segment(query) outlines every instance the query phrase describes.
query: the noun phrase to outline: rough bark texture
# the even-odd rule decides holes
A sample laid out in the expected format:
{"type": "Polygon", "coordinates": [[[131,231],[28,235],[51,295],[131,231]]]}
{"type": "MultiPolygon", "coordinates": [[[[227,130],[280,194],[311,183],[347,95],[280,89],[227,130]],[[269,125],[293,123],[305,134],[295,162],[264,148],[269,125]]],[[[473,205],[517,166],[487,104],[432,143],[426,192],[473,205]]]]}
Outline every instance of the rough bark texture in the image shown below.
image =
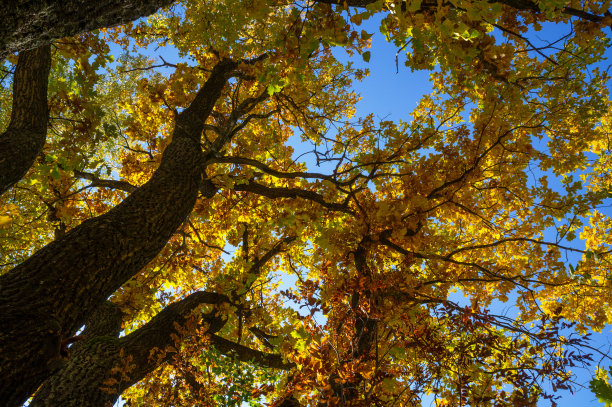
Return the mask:
{"type": "MultiPolygon", "coordinates": [[[[83,341],[98,336],[118,336],[121,330],[123,314],[119,306],[109,301],[105,301],[91,314],[86,322],[84,330],[80,335],[83,341]]],[[[80,341],[73,347],[79,346],[84,342],[80,341]]]]}
{"type": "Polygon", "coordinates": [[[15,71],[13,83],[13,103],[10,122],[6,131],[0,135],[0,195],[7,190],[24,176],[42,150],[46,139],[48,116],[47,93],[48,78],[51,58],[49,45],[45,45],[36,49],[20,53],[15,71]]]}
{"type": "Polygon", "coordinates": [[[3,379],[0,385],[0,398],[8,406],[21,405],[52,372],[56,361],[60,358],[61,342],[72,335],[91,313],[112,293],[156,256],[193,208],[202,179],[203,154],[200,145],[200,136],[205,122],[236,64],[225,59],[214,68],[209,79],[197,94],[191,105],[177,116],[172,141],[164,152],[160,166],[149,181],[135,191],[119,205],[103,215],[86,221],[39,251],[27,260],[0,278],[0,349],[0,370],[3,379]]]}
{"type": "Polygon", "coordinates": [[[111,336],[100,336],[88,341],[76,351],[61,370],[46,382],[41,387],[29,405],[33,407],[52,406],[111,406],[115,397],[100,390],[102,383],[107,377],[109,371],[116,366],[122,366],[121,361],[119,339],[111,336]]]}
{"type": "MultiPolygon", "coordinates": [[[[30,407],[82,406],[103,407],[113,405],[124,390],[139,381],[173,354],[169,352],[165,358],[151,357],[151,351],[163,350],[168,346],[175,346],[174,338],[180,335],[176,327],[183,325],[194,310],[201,304],[217,304],[229,300],[226,296],[214,293],[196,292],[164,309],[141,328],[122,338],[118,338],[119,330],[112,322],[102,328],[98,322],[94,322],[93,331],[104,335],[84,338],[80,345],[62,368],[42,385],[31,402],[30,407]]],[[[206,314],[203,319],[208,326],[208,332],[217,332],[223,325],[225,320],[213,314],[206,314]]]]}
{"type": "MultiPolygon", "coordinates": [[[[92,317],[83,333],[83,337],[74,348],[73,354],[63,367],[40,387],[30,404],[31,407],[77,406],[102,407],[113,405],[124,390],[141,380],[160,365],[171,359],[174,353],[168,352],[164,355],[156,354],[156,350],[163,350],[170,346],[177,347],[176,338],[182,337],[178,328],[184,325],[197,307],[202,304],[211,304],[216,305],[229,301],[229,297],[221,294],[202,292],[196,292],[164,309],[144,326],[123,338],[118,338],[121,320],[121,314],[117,307],[110,303],[104,304],[92,317]]],[[[230,355],[239,360],[270,368],[285,369],[294,368],[293,364],[284,362],[280,355],[261,352],[244,346],[215,335],[225,324],[226,319],[213,312],[202,317],[211,344],[223,354],[230,355]]]]}
{"type": "Polygon", "coordinates": [[[10,0],[0,2],[0,14],[2,21],[0,28],[0,59],[4,59],[7,55],[24,50],[32,49],[56,39],[102,28],[124,24],[133,20],[155,13],[159,8],[170,5],[175,0],[26,0],[10,0]]]}

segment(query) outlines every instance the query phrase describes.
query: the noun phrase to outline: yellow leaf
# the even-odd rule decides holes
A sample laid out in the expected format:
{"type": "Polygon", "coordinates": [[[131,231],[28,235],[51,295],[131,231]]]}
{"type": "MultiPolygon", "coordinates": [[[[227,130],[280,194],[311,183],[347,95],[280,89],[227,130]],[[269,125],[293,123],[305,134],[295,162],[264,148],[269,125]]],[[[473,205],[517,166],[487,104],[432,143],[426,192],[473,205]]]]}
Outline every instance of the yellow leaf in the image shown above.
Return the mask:
{"type": "Polygon", "coordinates": [[[12,217],[7,215],[0,215],[0,228],[6,228],[10,226],[12,222],[12,217]]]}

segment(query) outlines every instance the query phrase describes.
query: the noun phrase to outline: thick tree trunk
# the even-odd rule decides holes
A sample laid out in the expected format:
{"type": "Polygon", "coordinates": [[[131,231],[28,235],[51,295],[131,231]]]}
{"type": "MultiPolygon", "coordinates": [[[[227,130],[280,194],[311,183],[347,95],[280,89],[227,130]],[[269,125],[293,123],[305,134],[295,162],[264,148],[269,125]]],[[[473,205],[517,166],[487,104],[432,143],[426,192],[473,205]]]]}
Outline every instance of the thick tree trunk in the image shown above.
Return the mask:
{"type": "MultiPolygon", "coordinates": [[[[42,385],[29,405],[33,407],[82,406],[96,406],[105,407],[112,406],[117,398],[116,392],[102,390],[108,388],[112,390],[113,386],[105,386],[103,382],[113,377],[109,372],[115,367],[120,368],[124,365],[120,356],[120,339],[112,336],[99,336],[87,341],[75,351],[64,367],[42,385]]],[[[114,385],[121,385],[120,381],[114,385]]]]}
{"type": "Polygon", "coordinates": [[[154,13],[160,8],[170,5],[175,0],[27,0],[9,0],[0,2],[0,14],[2,21],[0,28],[0,60],[12,53],[35,48],[41,45],[46,44],[56,39],[102,28],[120,25],[154,13]]]}
{"type": "Polygon", "coordinates": [[[200,146],[200,137],[205,121],[220,95],[230,73],[237,65],[225,59],[214,68],[209,79],[197,94],[191,105],[177,116],[172,141],[164,152],[161,164],[150,180],[108,213],[86,221],[39,251],[27,260],[0,278],[0,350],[0,372],[2,379],[0,386],[0,398],[9,406],[22,404],[53,371],[53,366],[60,357],[61,340],[72,336],[88,315],[118,288],[155,257],[192,210],[203,175],[202,166],[204,158],[200,146]]]}
{"type": "Polygon", "coordinates": [[[60,370],[43,384],[38,390],[29,406],[66,405],[75,405],[64,401],[58,404],[58,398],[64,394],[71,395],[77,391],[81,381],[85,383],[95,381],[99,375],[103,381],[105,373],[112,367],[113,359],[107,361],[98,355],[107,354],[113,355],[113,345],[118,341],[118,337],[121,330],[122,313],[118,305],[106,301],[92,314],[86,323],[85,329],[78,340],[70,350],[71,355],[68,361],[64,363],[60,370]]]}
{"type": "MultiPolygon", "coordinates": [[[[84,338],[63,367],[43,384],[31,402],[29,406],[97,406],[104,407],[114,404],[121,392],[143,378],[164,360],[151,357],[151,351],[157,350],[162,351],[168,346],[174,346],[174,338],[178,335],[177,326],[183,325],[194,309],[201,304],[218,304],[227,300],[226,296],[213,293],[197,292],[176,303],[172,304],[164,309],[143,327],[122,338],[118,338],[119,330],[112,322],[101,327],[95,325],[92,331],[99,334],[93,337],[84,333],[84,338]]],[[[221,328],[224,322],[220,317],[209,315],[204,320],[209,326],[209,331],[216,332],[221,328]]]]}
{"type": "MultiPolygon", "coordinates": [[[[80,406],[103,407],[113,405],[124,390],[141,380],[161,364],[170,359],[175,354],[169,351],[164,355],[158,354],[169,346],[176,347],[180,346],[174,340],[182,335],[177,328],[184,325],[194,310],[201,304],[217,304],[230,301],[227,296],[214,293],[196,292],[177,302],[168,306],[141,328],[122,338],[118,338],[118,329],[112,330],[103,336],[88,337],[84,331],[84,338],[64,367],[42,385],[31,402],[30,407],[80,406]]],[[[223,327],[226,319],[213,313],[203,315],[202,321],[213,345],[223,353],[234,353],[239,360],[249,361],[264,366],[282,369],[286,369],[293,366],[282,361],[280,355],[263,353],[243,346],[219,337],[213,334],[223,327]]],[[[104,333],[103,329],[94,329],[95,332],[104,333]]]]}
{"type": "Polygon", "coordinates": [[[47,89],[51,58],[49,45],[45,45],[36,49],[20,53],[15,71],[13,83],[13,103],[10,122],[6,131],[0,135],[0,195],[7,190],[24,176],[42,150],[46,139],[48,116],[47,89]]]}

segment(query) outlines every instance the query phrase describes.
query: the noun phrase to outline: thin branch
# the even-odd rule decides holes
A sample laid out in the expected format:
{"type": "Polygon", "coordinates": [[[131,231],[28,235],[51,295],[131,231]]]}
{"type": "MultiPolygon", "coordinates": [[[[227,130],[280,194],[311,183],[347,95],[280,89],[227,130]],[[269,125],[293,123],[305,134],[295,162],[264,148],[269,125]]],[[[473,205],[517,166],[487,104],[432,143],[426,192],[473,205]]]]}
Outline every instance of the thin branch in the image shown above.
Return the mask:
{"type": "Polygon", "coordinates": [[[250,192],[273,199],[288,198],[301,198],[315,202],[328,209],[349,214],[354,214],[354,212],[345,204],[326,202],[323,196],[315,192],[304,190],[297,188],[269,187],[252,181],[242,184],[234,184],[234,191],[241,191],[250,192]]]}
{"type": "Polygon", "coordinates": [[[100,187],[105,188],[116,189],[125,191],[129,193],[134,192],[138,187],[126,181],[120,180],[111,180],[103,179],[92,173],[77,170],[73,170],[74,175],[78,178],[85,179],[91,181],[90,187],[100,187]]]}

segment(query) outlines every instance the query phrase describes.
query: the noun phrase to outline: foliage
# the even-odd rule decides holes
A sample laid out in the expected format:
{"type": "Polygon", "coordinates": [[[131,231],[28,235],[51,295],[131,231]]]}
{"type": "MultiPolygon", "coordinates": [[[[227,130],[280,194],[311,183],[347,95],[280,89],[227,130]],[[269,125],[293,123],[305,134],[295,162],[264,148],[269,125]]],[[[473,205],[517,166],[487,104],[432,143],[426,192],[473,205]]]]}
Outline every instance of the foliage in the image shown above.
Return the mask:
{"type": "MultiPolygon", "coordinates": [[[[56,41],[49,87],[50,127],[43,153],[26,177],[0,200],[0,232],[3,272],[85,221],[107,212],[153,176],[171,139],[175,117],[189,106],[219,60],[241,61],[207,121],[201,141],[203,151],[214,151],[204,171],[219,192],[199,197],[191,213],[156,258],[111,296],[124,310],[124,334],[145,326],[160,310],[196,291],[215,291],[232,299],[218,309],[225,322],[217,335],[266,354],[279,354],[292,367],[281,370],[231,359],[188,328],[159,359],[159,367],[123,394],[129,405],[265,405],[293,396],[303,405],[420,405],[423,395],[433,395],[437,405],[532,405],[572,386],[573,366],[590,363],[589,332],[602,330],[611,321],[611,219],[605,209],[611,196],[609,74],[600,67],[608,50],[611,19],[603,2],[580,2],[582,15],[575,13],[577,2],[539,1],[539,11],[505,2],[473,2],[383,1],[335,6],[322,3],[257,0],[184,0],[145,20],[56,41]],[[358,96],[352,85],[369,74],[361,65],[380,63],[369,49],[372,35],[383,36],[406,54],[398,57],[408,70],[430,70],[433,91],[421,97],[416,108],[399,121],[378,119],[375,112],[356,118],[358,96]],[[538,32],[548,35],[545,45],[533,45],[538,32]],[[514,307],[511,317],[498,312],[504,306],[514,307]],[[338,58],[337,46],[348,52],[348,58],[338,58]],[[231,138],[215,152],[214,144],[231,138]],[[370,19],[380,21],[377,34],[370,19]]],[[[590,387],[603,402],[610,403],[610,387],[600,371],[590,387]]],[[[0,107],[10,103],[9,83],[2,83],[0,107]]]]}
{"type": "Polygon", "coordinates": [[[596,395],[599,401],[603,403],[607,407],[612,405],[612,388],[608,382],[609,378],[608,373],[603,369],[597,368],[596,372],[596,376],[590,383],[590,388],[592,392],[596,395]]]}

